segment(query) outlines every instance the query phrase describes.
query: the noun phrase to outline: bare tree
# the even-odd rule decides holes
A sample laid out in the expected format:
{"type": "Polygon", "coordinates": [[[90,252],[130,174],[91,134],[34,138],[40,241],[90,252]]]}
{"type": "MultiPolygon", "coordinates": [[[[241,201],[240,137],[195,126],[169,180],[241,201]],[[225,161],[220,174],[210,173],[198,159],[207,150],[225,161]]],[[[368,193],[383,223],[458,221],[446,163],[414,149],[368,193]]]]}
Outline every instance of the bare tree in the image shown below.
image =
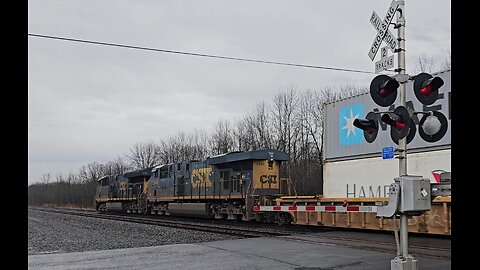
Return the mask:
{"type": "Polygon", "coordinates": [[[122,174],[128,171],[133,169],[126,163],[122,157],[117,157],[115,160],[106,162],[104,166],[105,175],[113,175],[122,174]]]}
{"type": "Polygon", "coordinates": [[[157,165],[158,165],[159,161],[157,154],[159,151],[158,147],[155,143],[151,141],[136,143],[131,149],[130,155],[125,155],[131,162],[132,167],[134,170],[143,169],[157,165]]]}
{"type": "Polygon", "coordinates": [[[255,112],[251,113],[244,118],[248,127],[247,132],[251,145],[251,149],[253,150],[272,147],[271,142],[270,122],[269,111],[269,106],[264,102],[260,102],[255,108],[255,112]]]}
{"type": "Polygon", "coordinates": [[[444,62],[443,67],[442,65],[443,70],[450,70],[451,68],[451,53],[452,52],[448,51],[446,60],[444,62]]]}
{"type": "Polygon", "coordinates": [[[158,151],[160,163],[158,164],[166,164],[181,161],[183,154],[184,154],[182,149],[185,142],[185,135],[182,131],[174,136],[169,137],[165,140],[161,140],[160,145],[158,151]]]}
{"type": "Polygon", "coordinates": [[[281,92],[277,94],[274,98],[273,102],[272,115],[272,120],[274,133],[275,143],[276,148],[283,151],[292,152],[293,143],[295,134],[293,133],[293,129],[294,113],[298,106],[298,96],[296,90],[290,88],[289,92],[281,92]]]}
{"type": "Polygon", "coordinates": [[[417,63],[417,64],[415,68],[415,72],[418,73],[424,72],[431,73],[432,73],[433,61],[433,59],[429,58],[428,58],[424,55],[422,55],[418,58],[417,63]]]}
{"type": "Polygon", "coordinates": [[[87,166],[82,166],[79,171],[79,174],[81,181],[86,183],[91,182],[96,183],[96,182],[99,178],[104,176],[104,172],[103,165],[98,162],[93,162],[86,165],[87,166]]]}
{"type": "Polygon", "coordinates": [[[211,153],[210,152],[208,143],[211,139],[208,135],[204,130],[196,130],[191,134],[185,134],[184,132],[180,132],[175,135],[168,138],[160,141],[160,145],[158,148],[158,153],[159,164],[165,164],[177,162],[181,161],[194,160],[199,160],[204,158],[211,153]]]}
{"type": "Polygon", "coordinates": [[[195,129],[193,134],[189,135],[189,139],[191,146],[191,153],[189,156],[189,160],[201,160],[212,154],[209,151],[208,142],[208,138],[209,136],[205,130],[197,130],[195,129]]]}
{"type": "Polygon", "coordinates": [[[50,173],[46,173],[45,175],[44,173],[40,179],[41,182],[45,184],[47,184],[51,181],[51,177],[50,173]]]}
{"type": "Polygon", "coordinates": [[[234,150],[241,151],[246,151],[251,150],[251,148],[252,142],[251,144],[252,139],[249,134],[249,129],[248,125],[247,120],[246,121],[247,116],[242,117],[244,118],[238,119],[234,122],[234,140],[235,144],[234,146],[234,150]]]}
{"type": "Polygon", "coordinates": [[[211,136],[211,145],[213,154],[220,154],[230,152],[234,149],[234,138],[231,126],[227,120],[218,120],[216,124],[215,129],[211,136]]]}
{"type": "Polygon", "coordinates": [[[297,121],[299,125],[298,129],[301,130],[301,134],[302,146],[309,156],[315,153],[319,160],[321,159],[320,153],[321,151],[321,129],[322,125],[321,120],[322,120],[321,115],[322,111],[321,110],[319,96],[314,92],[310,90],[306,90],[301,94],[299,105],[300,103],[299,109],[297,113],[297,121]]]}

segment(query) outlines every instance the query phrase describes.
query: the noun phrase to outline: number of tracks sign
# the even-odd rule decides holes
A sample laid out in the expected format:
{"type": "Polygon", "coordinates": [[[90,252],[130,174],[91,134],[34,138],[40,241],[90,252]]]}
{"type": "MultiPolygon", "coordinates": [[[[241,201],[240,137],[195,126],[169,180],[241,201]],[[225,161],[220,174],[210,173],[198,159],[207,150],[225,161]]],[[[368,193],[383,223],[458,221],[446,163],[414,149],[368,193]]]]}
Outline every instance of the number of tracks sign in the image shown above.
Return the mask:
{"type": "Polygon", "coordinates": [[[394,56],[388,56],[388,54],[387,47],[383,47],[382,49],[381,47],[381,57],[380,61],[376,62],[375,65],[375,73],[381,73],[379,72],[389,69],[387,68],[391,68],[394,66],[393,61],[394,56]]]}

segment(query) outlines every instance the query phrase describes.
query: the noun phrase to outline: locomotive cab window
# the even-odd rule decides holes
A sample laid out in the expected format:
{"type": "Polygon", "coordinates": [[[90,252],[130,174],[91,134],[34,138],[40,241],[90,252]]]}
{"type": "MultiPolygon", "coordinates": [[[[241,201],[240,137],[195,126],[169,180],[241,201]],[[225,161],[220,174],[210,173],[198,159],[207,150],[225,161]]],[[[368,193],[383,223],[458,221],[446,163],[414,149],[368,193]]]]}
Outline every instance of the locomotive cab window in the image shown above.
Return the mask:
{"type": "Polygon", "coordinates": [[[109,178],[106,177],[100,180],[101,187],[102,186],[107,186],[111,183],[109,183],[109,178]]]}
{"type": "Polygon", "coordinates": [[[230,176],[230,172],[225,170],[226,171],[220,171],[219,175],[219,179],[222,183],[223,181],[223,189],[228,190],[230,189],[230,181],[231,183],[230,176]]]}
{"type": "Polygon", "coordinates": [[[160,168],[159,178],[167,178],[168,176],[168,168],[162,168],[161,170],[160,168]]]}
{"type": "Polygon", "coordinates": [[[237,187],[237,177],[232,175],[231,178],[231,182],[230,191],[232,192],[236,192],[238,190],[237,187]]]}
{"type": "Polygon", "coordinates": [[[234,192],[238,192],[240,189],[240,173],[239,173],[235,176],[233,176],[233,190],[234,192]]]}

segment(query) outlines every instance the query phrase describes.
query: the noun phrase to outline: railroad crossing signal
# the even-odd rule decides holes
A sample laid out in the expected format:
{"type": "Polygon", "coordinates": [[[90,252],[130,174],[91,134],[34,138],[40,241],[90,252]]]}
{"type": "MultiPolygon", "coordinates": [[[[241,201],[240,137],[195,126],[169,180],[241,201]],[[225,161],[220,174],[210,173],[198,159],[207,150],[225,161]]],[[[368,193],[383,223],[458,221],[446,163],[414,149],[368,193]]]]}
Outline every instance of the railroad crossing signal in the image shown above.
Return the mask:
{"type": "MultiPolygon", "coordinates": [[[[398,145],[400,140],[407,137],[407,144],[413,140],[417,129],[415,124],[411,118],[414,114],[424,114],[419,123],[419,133],[421,138],[428,142],[435,142],[443,138],[446,133],[448,126],[448,122],[446,118],[442,113],[437,111],[415,112],[410,112],[404,107],[405,103],[400,105],[394,111],[384,112],[381,117],[374,115],[379,113],[372,112],[368,113],[366,119],[355,119],[353,125],[359,129],[363,130],[365,139],[368,143],[372,143],[376,139],[378,132],[378,121],[381,121],[389,125],[391,129],[391,138],[398,145]]],[[[374,78],[370,85],[370,94],[374,102],[378,105],[384,107],[389,107],[394,103],[397,97],[397,90],[401,84],[405,83],[413,78],[414,82],[413,90],[415,95],[420,102],[425,105],[431,105],[438,99],[438,90],[444,85],[444,81],[438,77],[434,77],[427,73],[421,73],[411,78],[408,74],[402,73],[406,68],[401,66],[399,61],[399,74],[393,78],[386,75],[379,75],[374,78]]],[[[392,0],[383,20],[373,11],[369,21],[376,30],[377,34],[370,49],[368,55],[373,62],[383,40],[388,45],[382,48],[381,57],[380,61],[375,63],[375,73],[378,73],[389,68],[393,67],[393,55],[388,57],[388,49],[395,53],[399,52],[399,58],[404,57],[401,52],[404,51],[403,46],[401,41],[405,39],[400,30],[398,40],[388,29],[397,10],[400,12],[397,18],[397,27],[404,28],[404,5],[403,1],[392,0]],[[399,42],[400,48],[396,49],[399,42]]]]}
{"type": "MultiPolygon", "coordinates": [[[[423,111],[419,112],[409,111],[405,106],[397,106],[393,111],[383,112],[369,112],[365,119],[355,119],[353,125],[359,129],[363,130],[365,139],[368,143],[374,142],[378,134],[379,125],[378,120],[390,126],[390,133],[392,141],[398,145],[400,139],[407,138],[407,145],[414,139],[417,129],[415,123],[411,117],[415,114],[423,114],[418,127],[419,134],[422,139],[428,142],[436,142],[444,137],[448,128],[448,122],[446,117],[440,111],[423,111]],[[381,118],[375,115],[381,113],[381,118]]],[[[370,85],[370,94],[374,102],[378,105],[383,107],[387,107],[391,105],[396,101],[398,85],[412,79],[407,75],[403,80],[401,76],[392,77],[383,74],[375,76],[370,85]]],[[[434,77],[427,73],[421,73],[413,77],[414,81],[413,88],[415,95],[422,104],[429,105],[433,104],[437,100],[439,89],[444,85],[444,81],[439,77],[434,77]]]]}
{"type": "Polygon", "coordinates": [[[433,104],[437,100],[439,88],[444,85],[444,81],[438,77],[434,77],[427,73],[421,73],[415,76],[414,85],[414,92],[416,97],[422,104],[429,105],[433,104]]]}
{"type": "Polygon", "coordinates": [[[398,106],[392,113],[388,112],[389,113],[384,113],[381,117],[381,121],[391,126],[391,135],[392,139],[397,141],[404,138],[409,134],[410,128],[411,119],[408,110],[403,106],[398,106]]]}
{"type": "Polygon", "coordinates": [[[376,104],[383,107],[387,107],[391,105],[395,102],[397,95],[397,90],[400,84],[397,80],[386,75],[377,75],[372,81],[370,85],[370,94],[372,98],[376,104]]]}
{"type": "Polygon", "coordinates": [[[356,118],[353,122],[354,126],[363,130],[365,139],[368,143],[372,143],[376,138],[378,133],[378,123],[374,112],[369,112],[366,117],[366,119],[360,119],[356,118]]]}
{"type": "MultiPolygon", "coordinates": [[[[430,209],[431,202],[424,199],[428,194],[430,181],[421,177],[407,176],[407,144],[413,140],[417,129],[411,118],[412,115],[421,113],[425,114],[420,122],[419,129],[420,136],[426,141],[431,142],[439,140],[445,135],[447,127],[447,120],[441,113],[429,111],[425,112],[409,112],[406,107],[406,82],[412,78],[406,73],[405,56],[405,19],[404,15],[405,5],[405,0],[393,0],[381,24],[377,14],[373,11],[370,21],[378,32],[368,53],[372,62],[383,40],[394,53],[398,53],[398,69],[394,70],[399,73],[394,78],[384,75],[378,75],[372,81],[370,87],[370,93],[374,102],[383,107],[387,107],[395,103],[398,87],[400,94],[400,105],[393,111],[375,113],[383,114],[379,119],[390,126],[392,139],[399,147],[399,178],[395,178],[395,183],[390,186],[389,201],[388,205],[380,208],[376,216],[392,217],[400,213],[400,243],[397,242],[397,255],[391,262],[391,270],[418,270],[418,261],[408,254],[408,215],[413,215],[430,209]],[[398,30],[398,40],[389,32],[388,28],[397,10],[399,11],[395,26],[398,30]],[[422,197],[418,196],[420,188],[422,197]],[[396,39],[398,43],[398,50],[396,46],[396,39]]],[[[426,73],[421,73],[414,77],[414,91],[417,98],[422,104],[427,105],[434,103],[438,96],[438,89],[444,84],[442,78],[436,78],[426,73]]],[[[355,119],[353,125],[363,130],[366,141],[371,144],[375,139],[379,124],[375,125],[375,121],[379,121],[377,116],[369,119],[355,119]]],[[[393,58],[389,61],[386,49],[382,49],[382,59],[376,63],[375,72],[377,73],[393,66],[393,58]]]]}
{"type": "MultiPolygon", "coordinates": [[[[419,123],[419,133],[422,139],[428,142],[435,142],[443,138],[446,133],[448,126],[448,121],[443,113],[436,111],[425,112],[419,123]]],[[[421,73],[416,75],[414,81],[414,91],[415,95],[420,102],[425,105],[431,105],[437,100],[439,88],[444,85],[444,81],[439,77],[434,77],[427,73],[421,73]]]]}
{"type": "Polygon", "coordinates": [[[428,142],[435,142],[443,138],[447,131],[448,127],[448,122],[446,117],[441,112],[433,111],[425,115],[422,118],[419,123],[419,131],[420,137],[424,140],[428,142]]]}

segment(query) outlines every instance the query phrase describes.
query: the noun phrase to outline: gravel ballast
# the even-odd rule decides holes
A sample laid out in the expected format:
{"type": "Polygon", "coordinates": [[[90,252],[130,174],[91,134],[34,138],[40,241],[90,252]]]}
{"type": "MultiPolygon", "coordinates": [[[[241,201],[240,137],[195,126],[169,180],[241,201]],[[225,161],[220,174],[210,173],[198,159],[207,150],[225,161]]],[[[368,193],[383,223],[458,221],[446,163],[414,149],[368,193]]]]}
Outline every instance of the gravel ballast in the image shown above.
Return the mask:
{"type": "Polygon", "coordinates": [[[28,255],[51,253],[80,252],[85,251],[140,247],[165,245],[176,244],[187,244],[232,239],[238,239],[238,237],[188,230],[166,227],[100,219],[96,218],[76,216],[28,209],[28,255]]]}

